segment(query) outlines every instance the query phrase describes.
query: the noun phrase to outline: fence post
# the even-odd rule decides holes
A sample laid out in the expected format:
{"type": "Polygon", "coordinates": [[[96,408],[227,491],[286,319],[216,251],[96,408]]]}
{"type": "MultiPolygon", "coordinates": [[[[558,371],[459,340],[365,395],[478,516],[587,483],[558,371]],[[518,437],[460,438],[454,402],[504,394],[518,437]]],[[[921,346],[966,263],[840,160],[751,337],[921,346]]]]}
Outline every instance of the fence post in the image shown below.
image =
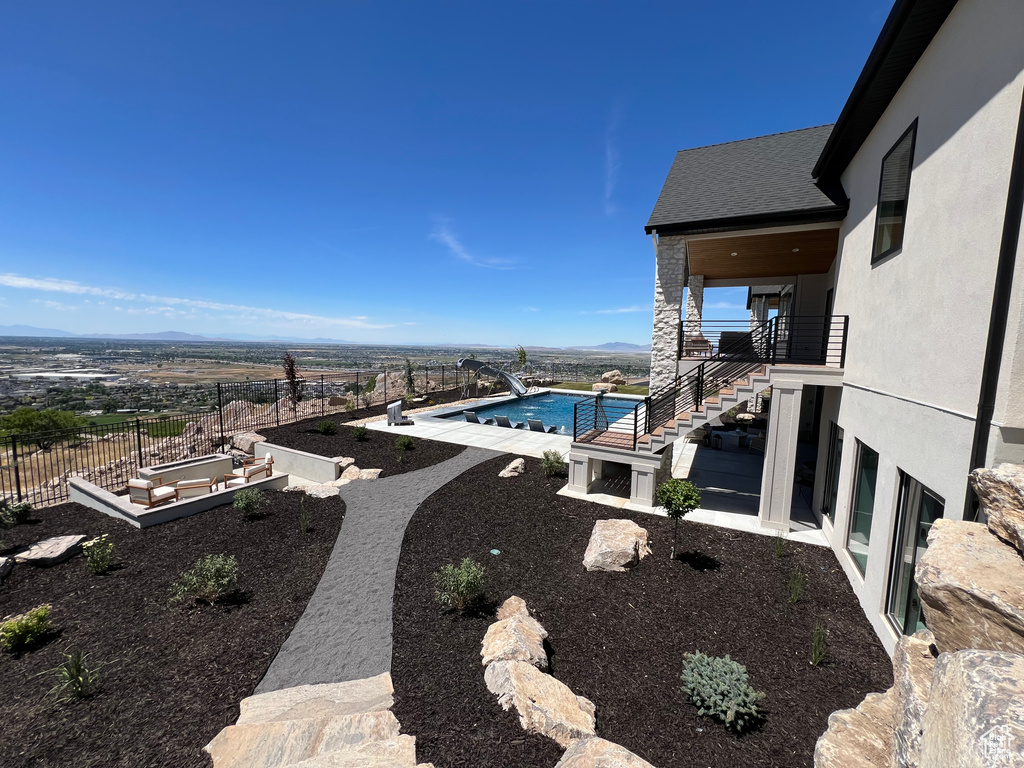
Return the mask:
{"type": "Polygon", "coordinates": [[[326,413],[326,408],[325,383],[324,376],[325,375],[321,374],[321,395],[320,399],[321,403],[321,414],[323,417],[326,413]]]}
{"type": "Polygon", "coordinates": [[[424,365],[424,393],[429,393],[429,367],[426,365],[424,365]]]}
{"type": "Polygon", "coordinates": [[[354,393],[356,400],[356,407],[358,408],[360,397],[359,399],[360,394],[359,375],[360,372],[357,369],[356,373],[355,384],[355,389],[354,393]]]}
{"type": "Polygon", "coordinates": [[[442,363],[441,370],[441,392],[445,391],[445,367],[442,363]]]}
{"type": "Polygon", "coordinates": [[[142,467],[143,456],[141,432],[141,422],[137,417],[135,421],[137,444],[137,454],[138,460],[137,464],[138,468],[142,467]]]}
{"type": "Polygon", "coordinates": [[[221,383],[218,381],[217,386],[218,411],[220,430],[220,446],[222,451],[225,442],[224,431],[223,411],[222,396],[221,383]]]}
{"type": "Polygon", "coordinates": [[[17,453],[17,434],[11,434],[12,448],[12,463],[14,471],[15,486],[16,492],[16,498],[19,503],[22,501],[22,494],[20,478],[18,454],[17,453]]]}
{"type": "Polygon", "coordinates": [[[388,401],[387,392],[387,373],[386,369],[382,368],[382,373],[384,380],[383,395],[384,393],[384,402],[386,406],[388,401]]]}
{"type": "Polygon", "coordinates": [[[280,427],[280,413],[279,406],[278,385],[278,381],[274,378],[274,391],[275,409],[275,413],[276,425],[280,427]]]}

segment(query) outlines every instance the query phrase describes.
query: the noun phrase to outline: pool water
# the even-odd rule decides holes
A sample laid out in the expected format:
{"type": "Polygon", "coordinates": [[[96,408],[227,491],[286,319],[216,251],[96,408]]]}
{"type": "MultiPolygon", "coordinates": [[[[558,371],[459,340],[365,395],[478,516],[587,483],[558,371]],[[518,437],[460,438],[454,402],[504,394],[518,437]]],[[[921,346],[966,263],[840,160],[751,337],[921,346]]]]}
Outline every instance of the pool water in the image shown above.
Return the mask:
{"type": "MultiPolygon", "coordinates": [[[[511,421],[526,423],[528,419],[536,419],[542,421],[545,427],[558,426],[557,434],[573,435],[574,404],[592,395],[558,394],[552,393],[487,405],[480,405],[466,409],[475,412],[482,422],[486,418],[493,418],[495,414],[507,416],[511,421]]],[[[639,401],[626,398],[617,398],[606,395],[603,399],[607,401],[614,401],[616,405],[631,406],[639,401]]],[[[465,421],[464,413],[460,412],[444,417],[461,421],[465,421]]]]}

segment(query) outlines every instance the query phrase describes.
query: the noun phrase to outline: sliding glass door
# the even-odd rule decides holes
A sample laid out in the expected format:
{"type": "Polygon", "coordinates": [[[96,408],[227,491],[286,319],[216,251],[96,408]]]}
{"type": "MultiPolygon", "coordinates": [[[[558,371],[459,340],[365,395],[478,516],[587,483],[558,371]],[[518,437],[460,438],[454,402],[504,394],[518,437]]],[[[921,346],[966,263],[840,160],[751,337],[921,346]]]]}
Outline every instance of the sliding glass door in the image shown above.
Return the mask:
{"type": "Polygon", "coordinates": [[[829,445],[824,480],[824,492],[822,497],[821,510],[834,525],[838,498],[839,476],[843,445],[844,430],[832,421],[830,426],[829,445]]]}
{"type": "Polygon", "coordinates": [[[847,548],[863,576],[866,571],[875,496],[875,490],[878,467],[878,453],[858,441],[858,455],[849,531],[847,538],[847,548]]]}
{"type": "Polygon", "coordinates": [[[933,522],[944,514],[944,502],[915,479],[900,471],[900,493],[897,513],[887,609],[888,618],[898,630],[906,634],[912,634],[925,626],[914,576],[916,566],[927,547],[927,536],[933,522]]]}

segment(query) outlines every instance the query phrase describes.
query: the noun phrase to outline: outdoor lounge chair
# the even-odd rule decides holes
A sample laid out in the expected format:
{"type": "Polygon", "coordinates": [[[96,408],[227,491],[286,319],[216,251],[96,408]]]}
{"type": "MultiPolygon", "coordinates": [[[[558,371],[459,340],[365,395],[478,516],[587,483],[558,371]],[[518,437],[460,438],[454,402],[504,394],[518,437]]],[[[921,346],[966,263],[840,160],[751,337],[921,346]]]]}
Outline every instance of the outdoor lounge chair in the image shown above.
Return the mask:
{"type": "Polygon", "coordinates": [[[402,411],[403,402],[400,400],[392,403],[387,406],[387,422],[388,426],[400,426],[413,425],[413,421],[403,416],[402,411]]]}
{"type": "Polygon", "coordinates": [[[552,426],[546,427],[541,420],[531,419],[527,420],[530,431],[539,432],[549,434],[553,433],[557,431],[557,426],[552,426]]]}
{"type": "Polygon", "coordinates": [[[466,421],[470,423],[489,425],[494,425],[494,420],[486,417],[482,422],[475,412],[465,411],[464,413],[466,421]]]}
{"type": "Polygon", "coordinates": [[[683,341],[683,357],[704,357],[711,356],[713,352],[713,347],[711,342],[702,335],[696,335],[692,336],[684,336],[683,341]]]}
{"type": "Polygon", "coordinates": [[[130,503],[139,504],[149,508],[164,503],[176,501],[176,491],[174,485],[161,483],[161,478],[157,477],[150,480],[135,479],[129,480],[128,485],[130,503]]]}
{"type": "Polygon", "coordinates": [[[246,458],[243,462],[243,467],[254,467],[265,466],[270,468],[270,473],[272,473],[272,466],[274,462],[272,454],[267,454],[263,457],[255,458],[246,458]]]}
{"type": "Polygon", "coordinates": [[[525,425],[521,422],[510,422],[507,416],[495,415],[495,421],[498,426],[507,428],[518,429],[525,425]]]}
{"type": "Polygon", "coordinates": [[[272,467],[273,461],[272,456],[269,454],[261,459],[247,459],[245,464],[236,473],[228,473],[224,475],[225,487],[235,487],[247,484],[253,480],[259,480],[272,475],[272,467]]]}
{"type": "Polygon", "coordinates": [[[179,481],[175,484],[175,500],[210,494],[215,490],[217,483],[217,479],[199,478],[179,481]]]}

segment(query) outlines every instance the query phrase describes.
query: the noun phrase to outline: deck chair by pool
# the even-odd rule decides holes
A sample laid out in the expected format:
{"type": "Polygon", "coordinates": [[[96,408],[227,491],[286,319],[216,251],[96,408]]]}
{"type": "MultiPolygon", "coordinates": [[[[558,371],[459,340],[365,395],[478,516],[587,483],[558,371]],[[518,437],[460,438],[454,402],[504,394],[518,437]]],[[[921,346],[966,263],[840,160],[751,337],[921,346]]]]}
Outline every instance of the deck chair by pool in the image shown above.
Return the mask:
{"type": "Polygon", "coordinates": [[[507,416],[497,415],[496,414],[495,419],[497,426],[507,428],[518,429],[525,425],[521,422],[510,422],[507,416]]]}
{"type": "Polygon", "coordinates": [[[150,508],[159,504],[176,501],[175,487],[171,484],[161,484],[161,478],[157,477],[150,480],[135,479],[129,480],[128,485],[130,502],[150,508]]]}
{"type": "Polygon", "coordinates": [[[549,434],[556,432],[558,426],[552,426],[546,427],[541,420],[531,419],[527,420],[530,431],[539,432],[549,434]]]}
{"type": "Polygon", "coordinates": [[[400,400],[392,403],[387,406],[387,422],[388,426],[402,426],[411,425],[415,422],[402,415],[402,408],[403,402],[400,400]]]}
{"type": "Polygon", "coordinates": [[[465,411],[464,413],[466,421],[470,423],[489,425],[493,425],[494,423],[493,419],[485,418],[481,421],[475,412],[465,411]]]}

